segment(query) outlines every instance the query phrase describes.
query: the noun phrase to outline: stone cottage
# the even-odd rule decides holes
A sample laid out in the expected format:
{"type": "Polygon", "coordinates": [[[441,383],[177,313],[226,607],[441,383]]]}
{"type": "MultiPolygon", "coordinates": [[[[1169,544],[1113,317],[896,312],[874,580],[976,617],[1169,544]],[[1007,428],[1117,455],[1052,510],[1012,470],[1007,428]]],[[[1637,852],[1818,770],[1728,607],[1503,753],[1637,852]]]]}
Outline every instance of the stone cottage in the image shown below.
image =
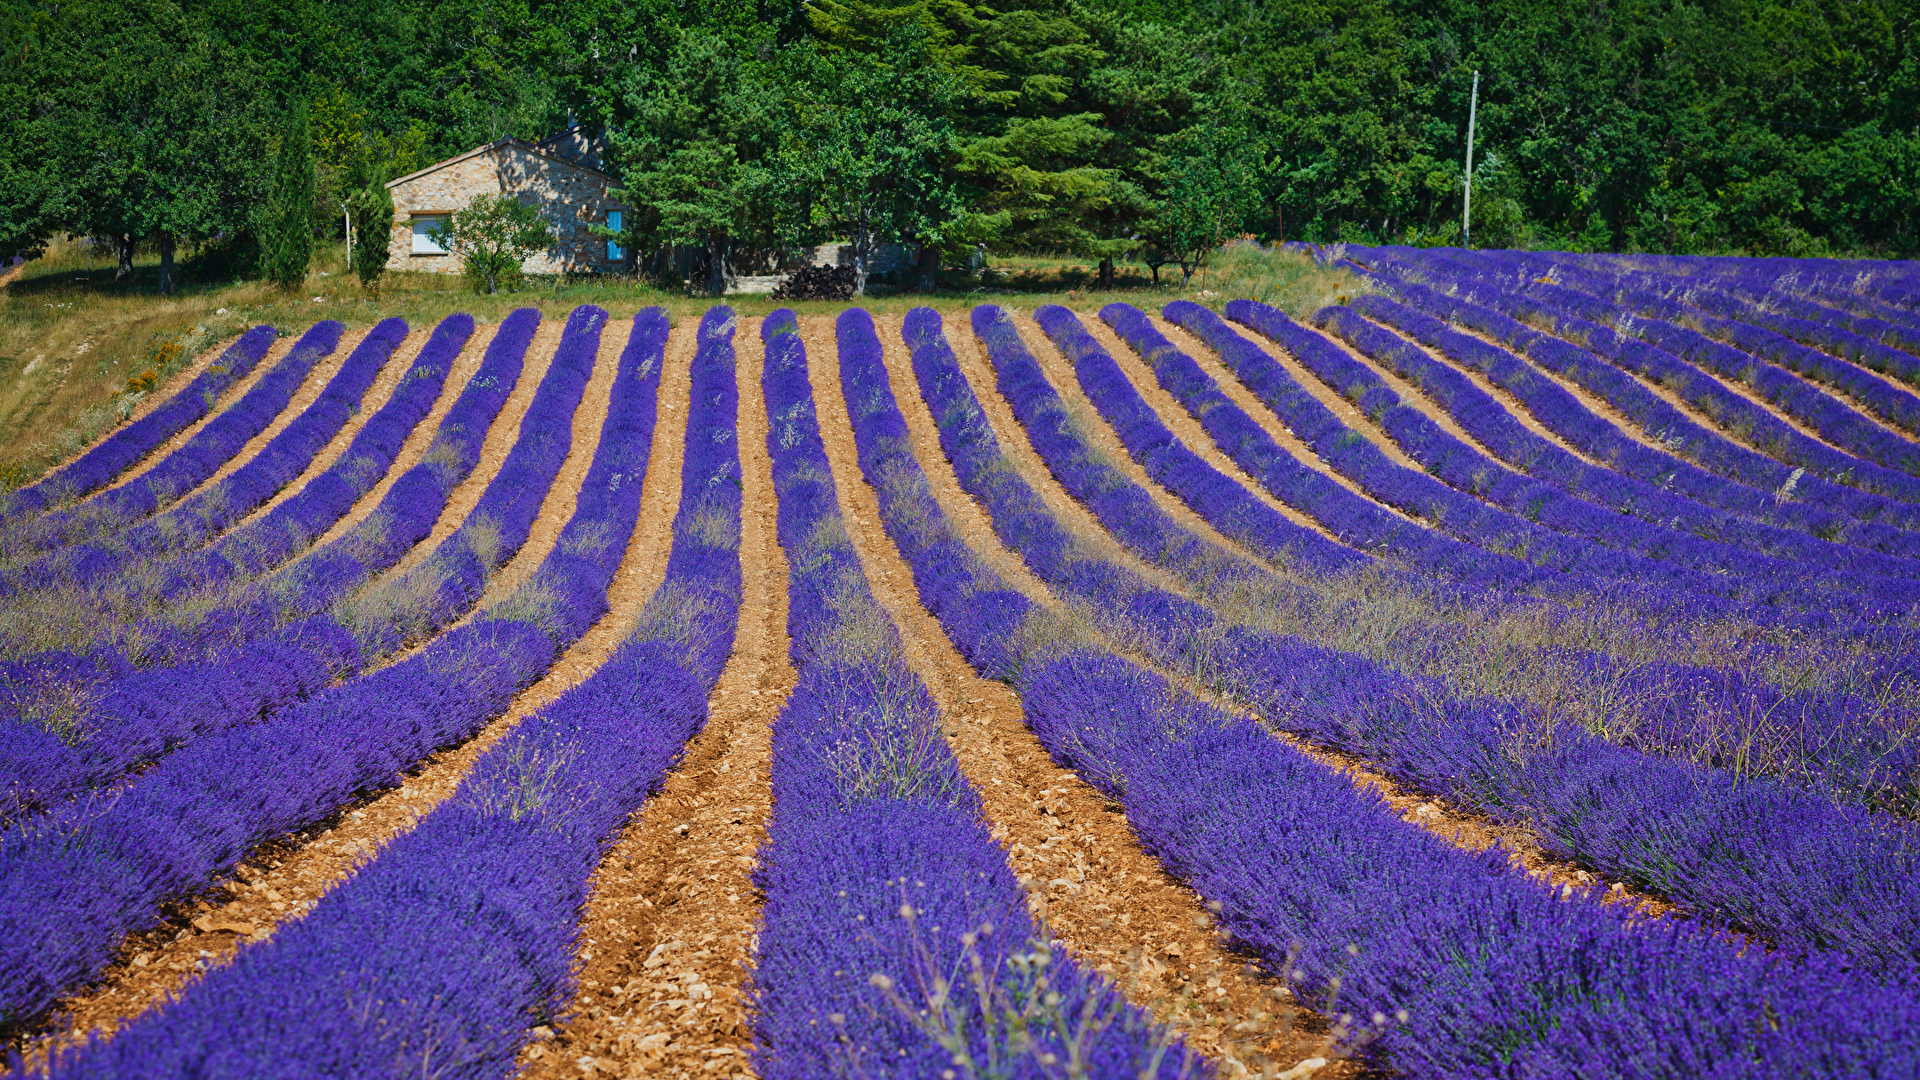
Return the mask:
{"type": "Polygon", "coordinates": [[[553,247],[528,259],[524,268],[531,273],[607,273],[627,270],[631,262],[622,247],[588,231],[591,225],[621,228],[624,206],[607,194],[612,177],[601,169],[601,141],[574,127],[536,143],[508,137],[479,147],[387,183],[396,209],[389,249],[388,269],[459,273],[460,260],[435,243],[429,229],[446,223],[452,212],[465,208],[476,194],[515,193],[541,209],[556,239],[553,247]]]}

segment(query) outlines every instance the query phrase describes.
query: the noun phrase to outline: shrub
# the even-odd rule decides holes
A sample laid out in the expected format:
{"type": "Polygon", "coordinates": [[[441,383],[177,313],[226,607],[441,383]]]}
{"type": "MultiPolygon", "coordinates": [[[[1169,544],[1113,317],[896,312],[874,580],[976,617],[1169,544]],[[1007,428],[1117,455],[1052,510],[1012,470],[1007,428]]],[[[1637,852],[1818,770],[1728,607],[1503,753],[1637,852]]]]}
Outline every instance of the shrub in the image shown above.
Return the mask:
{"type": "Polygon", "coordinates": [[[358,243],[352,251],[352,267],[364,290],[377,296],[379,279],[385,271],[389,253],[395,211],[391,193],[377,176],[367,187],[353,197],[354,219],[359,222],[357,233],[358,243]]]}
{"type": "Polygon", "coordinates": [[[475,289],[488,294],[517,289],[524,276],[522,266],[526,258],[548,247],[555,241],[551,230],[534,205],[510,194],[486,195],[475,196],[465,210],[454,212],[448,225],[429,230],[433,240],[458,256],[475,289]]]}

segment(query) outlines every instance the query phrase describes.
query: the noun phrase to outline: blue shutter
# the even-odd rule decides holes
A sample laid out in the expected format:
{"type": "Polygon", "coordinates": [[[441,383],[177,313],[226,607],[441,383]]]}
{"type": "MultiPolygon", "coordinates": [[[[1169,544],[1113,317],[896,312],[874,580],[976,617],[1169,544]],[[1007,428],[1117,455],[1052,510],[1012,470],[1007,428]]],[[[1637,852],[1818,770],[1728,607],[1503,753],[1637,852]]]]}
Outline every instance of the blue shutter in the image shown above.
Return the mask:
{"type": "MultiPolygon", "coordinates": [[[[609,239],[607,246],[607,260],[618,263],[624,262],[624,250],[616,241],[609,239]]],[[[607,227],[611,230],[619,230],[623,227],[622,223],[623,219],[622,212],[618,210],[610,210],[607,214],[607,227]]]]}

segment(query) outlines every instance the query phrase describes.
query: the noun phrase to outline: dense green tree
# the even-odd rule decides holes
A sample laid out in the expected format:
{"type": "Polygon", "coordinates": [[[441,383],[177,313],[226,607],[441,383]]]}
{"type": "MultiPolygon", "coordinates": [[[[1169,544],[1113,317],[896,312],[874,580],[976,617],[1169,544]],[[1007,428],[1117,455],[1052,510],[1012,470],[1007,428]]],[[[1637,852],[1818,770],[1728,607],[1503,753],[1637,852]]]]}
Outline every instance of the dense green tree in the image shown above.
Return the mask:
{"type": "Polygon", "coordinates": [[[1130,243],[1102,236],[1096,227],[1097,217],[1123,195],[1120,173],[1099,163],[1113,136],[1100,113],[1087,109],[1079,92],[1079,77],[1105,58],[1087,29],[1064,4],[1007,4],[984,10],[966,26],[966,54],[982,73],[962,136],[957,171],[974,188],[965,240],[1073,253],[1101,260],[1126,251],[1130,243]]]}
{"type": "Polygon", "coordinates": [[[943,242],[942,227],[957,217],[963,205],[949,167],[957,139],[949,114],[967,92],[961,80],[937,63],[929,34],[919,24],[902,24],[874,53],[850,53],[800,45],[788,50],[786,65],[792,91],[782,132],[777,183],[802,196],[807,213],[801,229],[848,237],[854,254],[855,296],[864,294],[873,256],[882,241],[916,239],[935,250],[943,242]]]}
{"type": "Polygon", "coordinates": [[[362,286],[367,292],[377,295],[380,277],[384,274],[389,257],[395,208],[391,193],[380,174],[376,174],[348,202],[353,216],[356,244],[352,250],[352,267],[362,286]]]}
{"type": "Polygon", "coordinates": [[[263,211],[261,226],[263,255],[262,262],[266,277],[285,291],[297,289],[305,280],[314,247],[313,207],[314,201],[314,167],[306,101],[297,98],[289,111],[275,165],[272,194],[263,211]]]}
{"type": "Polygon", "coordinates": [[[624,178],[615,193],[633,208],[617,239],[636,252],[670,244],[697,244],[707,251],[708,291],[715,296],[724,292],[731,246],[735,241],[768,242],[774,226],[773,160],[779,104],[777,92],[743,39],[705,30],[677,31],[662,73],[631,78],[626,94],[615,106],[615,122],[608,135],[610,165],[624,178]]]}
{"type": "Polygon", "coordinates": [[[36,8],[26,20],[8,20],[10,37],[23,62],[0,82],[4,93],[25,104],[24,114],[7,121],[19,138],[0,149],[0,172],[19,181],[5,196],[9,219],[0,225],[0,234],[27,248],[57,230],[114,238],[125,278],[135,241],[149,238],[161,254],[160,292],[172,291],[176,246],[244,228],[265,174],[257,152],[270,123],[259,85],[236,56],[171,0],[137,0],[127,3],[81,0],[51,8],[36,8]]]}
{"type": "Polygon", "coordinates": [[[62,230],[113,239],[129,272],[133,245],[244,244],[271,189],[285,101],[312,102],[318,222],[339,230],[342,203],[380,169],[393,176],[501,137],[541,138],[573,120],[609,129],[619,185],[636,207],[622,229],[636,247],[694,243],[707,250],[709,284],[724,280],[729,251],[827,238],[919,241],[929,284],[941,253],[978,244],[1075,253],[1100,262],[1103,283],[1127,252],[1162,259],[1206,171],[1184,147],[1232,144],[1252,162],[1255,198],[1213,203],[1218,231],[1279,239],[1457,242],[1469,87],[1481,73],[1473,229],[1476,243],[1690,251],[1911,254],[1920,243],[1920,9],[1904,0],[1678,0],[1570,6],[1539,0],[547,0],[296,0],[262,9],[236,0],[0,0],[0,254],[34,251],[62,230]]]}
{"type": "Polygon", "coordinates": [[[1214,250],[1231,237],[1258,199],[1258,143],[1245,125],[1230,118],[1190,126],[1164,138],[1154,168],[1162,197],[1148,223],[1152,243],[1180,268],[1186,282],[1214,250]]]}

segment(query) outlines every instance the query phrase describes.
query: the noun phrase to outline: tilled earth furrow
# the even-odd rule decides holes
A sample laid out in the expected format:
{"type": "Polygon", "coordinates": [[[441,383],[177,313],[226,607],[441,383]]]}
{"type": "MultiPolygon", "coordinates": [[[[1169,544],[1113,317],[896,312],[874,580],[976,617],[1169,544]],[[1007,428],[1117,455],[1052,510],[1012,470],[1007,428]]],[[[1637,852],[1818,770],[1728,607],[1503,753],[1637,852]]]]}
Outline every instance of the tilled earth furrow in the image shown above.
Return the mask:
{"type": "MultiPolygon", "coordinates": [[[[874,593],[901,629],[907,655],[942,709],[949,742],[970,782],[980,792],[993,832],[1028,891],[1029,905],[1051,936],[1085,964],[1108,975],[1131,1000],[1178,1029],[1194,1049],[1218,1060],[1286,1068],[1304,1059],[1331,1056],[1325,1019],[1296,1007],[1275,982],[1253,975],[1244,959],[1223,948],[1203,902],[1164,871],[1141,846],[1118,807],[1072,773],[1055,764],[1025,723],[1020,699],[1012,687],[976,676],[917,596],[910,567],[885,535],[876,494],[861,474],[835,356],[831,321],[802,319],[812,374],[824,442],[840,483],[842,512],[874,593]]],[[[886,351],[897,392],[913,385],[903,352],[886,351]]],[[[916,398],[909,428],[921,446],[931,421],[916,398]]],[[[975,548],[993,548],[990,531],[968,536],[975,548]]],[[[1321,1076],[1349,1075],[1354,1066],[1345,1064],[1321,1076]]]]}
{"type": "MultiPolygon", "coordinates": [[[[750,1076],[748,1010],[749,970],[760,902],[750,878],[770,810],[771,723],[796,679],[788,660],[786,563],[775,534],[775,506],[759,377],[762,353],[757,320],[741,320],[735,332],[739,391],[737,435],[742,467],[742,602],[733,652],[709,698],[710,717],[662,788],[633,818],[596,873],[583,923],[578,988],[569,1020],[548,1040],[522,1052],[523,1077],[630,1076],[750,1076]]],[[[676,410],[685,417],[684,390],[676,410]]]]}
{"type": "MultiPolygon", "coordinates": [[[[684,434],[684,411],[675,425],[664,410],[655,434],[639,521],[608,595],[609,611],[475,738],[427,758],[397,786],[341,810],[333,820],[310,831],[261,846],[235,876],[198,901],[180,906],[165,925],[128,939],[117,963],[86,993],[62,1003],[64,1026],[21,1047],[28,1066],[36,1069],[49,1055],[91,1039],[109,1037],[129,1020],[179,994],[205,972],[230,960],[246,942],[268,939],[281,926],[303,914],[453,793],[478,759],[520,721],[593,672],[622,640],[664,573],[672,515],[677,504],[679,450],[684,434]],[[664,491],[658,478],[667,467],[673,482],[664,491]]],[[[551,493],[524,553],[551,550],[559,525],[545,528],[549,510],[564,520],[595,450],[617,358],[626,341],[631,320],[623,327],[608,326],[589,388],[575,417],[576,441],[554,489],[572,488],[558,508],[551,493]]],[[[660,395],[685,397],[692,333],[685,344],[670,339],[660,395]]],[[[531,354],[522,381],[537,384],[553,354],[531,354]]],[[[482,603],[497,598],[492,589],[482,603]]]]}

